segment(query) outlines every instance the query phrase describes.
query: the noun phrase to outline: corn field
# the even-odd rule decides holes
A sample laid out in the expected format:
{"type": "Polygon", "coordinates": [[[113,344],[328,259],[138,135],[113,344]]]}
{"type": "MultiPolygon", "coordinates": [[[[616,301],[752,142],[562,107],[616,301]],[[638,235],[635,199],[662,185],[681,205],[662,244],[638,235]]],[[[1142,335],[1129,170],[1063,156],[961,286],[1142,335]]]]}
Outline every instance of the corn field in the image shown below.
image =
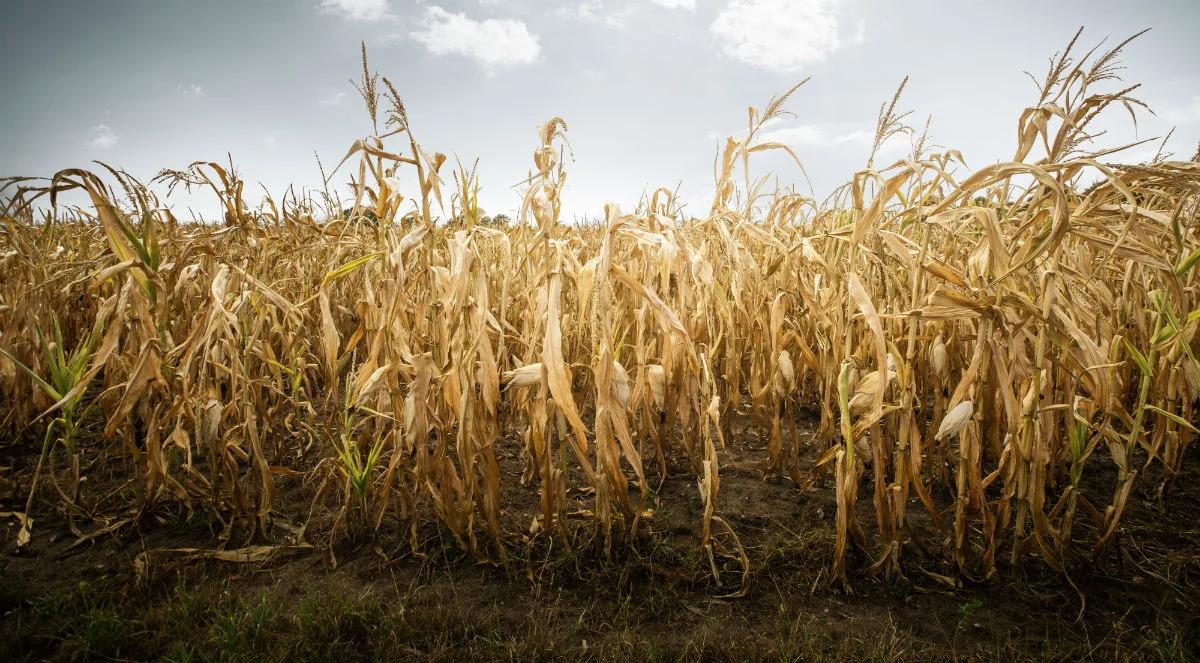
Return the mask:
{"type": "Polygon", "coordinates": [[[703,215],[690,214],[667,188],[648,192],[631,214],[608,205],[600,221],[572,225],[560,219],[567,172],[567,124],[553,117],[532,137],[532,167],[513,223],[490,224],[477,204],[479,174],[419,145],[398,91],[364,64],[360,89],[371,125],[325,180],[350,179],[348,200],[327,191],[250,203],[232,164],[197,162],[144,183],[108,164],[4,181],[0,261],[0,431],[29,448],[19,545],[38,532],[35,513],[59,513],[80,538],[169,507],[210,513],[224,529],[212,545],[346,540],[391,533],[419,548],[421,528],[437,526],[472,556],[499,562],[532,539],[572,546],[588,531],[605,555],[619,554],[651,526],[658,488],[669,475],[694,478],[702,509],[698,540],[703,565],[732,596],[747,593],[753,562],[722,507],[719,470],[736,421],[750,421],[764,442],[763,479],[793,483],[798,494],[832,485],[838,506],[830,577],[848,589],[857,575],[902,576],[915,547],[940,556],[966,578],[981,580],[1035,561],[1064,573],[1102,558],[1119,540],[1122,513],[1132,491],[1169,492],[1193,439],[1200,386],[1196,331],[1200,313],[1200,160],[1123,164],[1118,146],[1099,149],[1091,141],[1096,117],[1147,110],[1117,75],[1120,47],[1078,55],[1075,40],[1049,63],[1031,105],[1019,116],[1012,160],[971,170],[957,151],[933,147],[898,108],[900,92],[880,109],[872,158],[826,201],[813,200],[752,170],[756,154],[792,150],[758,138],[765,122],[783,116],[799,85],[749,113],[746,134],[725,139],[714,162],[714,194],[703,215]],[[537,487],[537,510],[516,532],[507,524],[501,449],[520,450],[522,485],[537,487]],[[180,222],[165,201],[177,187],[219,199],[224,219],[180,222]],[[892,164],[875,161],[878,146],[895,136],[908,137],[912,151],[892,164]],[[124,480],[100,492],[88,480],[103,467],[124,480]],[[67,195],[87,197],[83,206],[62,204],[67,195]],[[281,501],[284,486],[303,500],[281,501]]]}

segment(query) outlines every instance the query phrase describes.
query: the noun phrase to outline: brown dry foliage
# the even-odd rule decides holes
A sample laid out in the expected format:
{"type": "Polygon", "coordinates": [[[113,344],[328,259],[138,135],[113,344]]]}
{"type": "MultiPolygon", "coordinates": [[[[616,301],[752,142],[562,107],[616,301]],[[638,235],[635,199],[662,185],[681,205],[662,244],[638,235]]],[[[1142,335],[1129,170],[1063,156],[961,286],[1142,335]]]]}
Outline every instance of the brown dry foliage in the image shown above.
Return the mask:
{"type": "MultiPolygon", "coordinates": [[[[442,190],[446,158],[419,148],[391,83],[385,132],[356,140],[340,166],[353,169],[350,215],[333,196],[269,198],[251,209],[233,167],[204,161],[160,175],[158,184],[208,187],[222,201],[224,227],[179,222],[148,187],[115,168],[61,171],[48,180],[8,179],[0,262],[0,345],[40,376],[47,372],[37,331],[57,317],[68,339],[102,324],[84,387],[114,456],[124,455],[137,490],[135,509],[173,500],[266,533],[274,513],[276,478],[302,472],[322,532],[344,537],[392,520],[416,534],[418,522],[437,522],[480,559],[504,557],[502,481],[495,450],[510,431],[520,434],[526,472],[542,495],[531,533],[570,542],[574,530],[594,521],[606,550],[636,534],[673,455],[695,476],[703,504],[702,548],[719,582],[724,568],[745,573],[749,559],[720,509],[720,459],[732,419],[750,415],[769,433],[766,474],[788,476],[801,490],[832,475],[839,506],[834,577],[847,583],[846,551],[855,546],[874,560],[867,573],[899,573],[914,532],[907,516],[918,507],[953,541],[949,549],[964,577],[993,575],[1002,549],[1014,566],[1033,554],[1063,572],[1098,555],[1113,541],[1128,494],[1148,467],[1167,491],[1191,442],[1200,383],[1195,355],[1200,303],[1196,212],[1200,162],[1121,163],[1111,150],[1086,151],[1089,123],[1108,106],[1139,107],[1131,87],[1111,89],[1117,48],[1072,60],[1069,49],[1053,59],[1036,101],[1019,119],[1014,160],[969,172],[957,151],[931,151],[923,134],[909,156],[880,169],[869,165],[824,204],[750,177],[750,155],[785,146],[755,142],[761,123],[779,113],[792,90],[751,116],[747,137],[728,139],[719,155],[712,208],[704,216],[685,216],[670,191],[656,190],[630,215],[609,206],[602,224],[560,223],[566,124],[556,117],[541,127],[518,223],[503,228],[479,224],[476,173],[460,168],[449,199],[442,190]],[[1108,504],[1087,499],[1079,489],[1082,476],[1105,464],[1116,466],[1108,504]],[[86,192],[91,207],[37,211],[71,188],[86,192]],[[821,409],[815,435],[801,440],[795,425],[800,404],[821,409]],[[567,491],[583,489],[595,496],[588,513],[567,513],[567,491]],[[870,492],[876,522],[864,529],[855,512],[861,488],[870,492]],[[400,167],[414,170],[419,189],[406,198],[395,175],[400,167]],[[933,488],[953,495],[953,522],[944,523],[933,488]],[[1088,537],[1077,535],[1076,517],[1089,519],[1088,537]],[[437,222],[445,202],[452,222],[437,222]]],[[[54,404],[14,362],[0,357],[0,424],[9,436],[44,425],[54,404]]],[[[64,510],[98,520],[115,505],[60,490],[64,510]]],[[[363,93],[375,128],[380,100],[364,53],[363,93]]],[[[903,129],[894,98],[879,117],[880,140],[903,129]]],[[[50,458],[70,457],[70,445],[55,443],[50,458]]]]}

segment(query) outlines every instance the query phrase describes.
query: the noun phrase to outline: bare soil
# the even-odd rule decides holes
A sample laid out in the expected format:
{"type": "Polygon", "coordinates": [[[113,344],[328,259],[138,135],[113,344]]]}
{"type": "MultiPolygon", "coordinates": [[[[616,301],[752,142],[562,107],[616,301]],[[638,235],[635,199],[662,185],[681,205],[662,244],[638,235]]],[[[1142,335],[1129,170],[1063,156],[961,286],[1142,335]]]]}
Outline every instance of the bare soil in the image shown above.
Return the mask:
{"type": "MultiPolygon", "coordinates": [[[[94,466],[86,492],[106,520],[76,523],[88,538],[80,544],[49,489],[35,505],[33,539],[24,550],[15,551],[16,522],[8,518],[0,536],[0,660],[483,660],[1005,660],[1200,660],[1200,462],[1194,449],[1172,491],[1157,499],[1153,471],[1143,476],[1122,520],[1120,539],[1103,558],[1074,567],[1066,579],[1030,554],[1013,568],[1004,549],[997,578],[978,583],[962,581],[945,554],[952,531],[939,532],[918,501],[911,504],[912,536],[904,548],[903,578],[867,574],[875,550],[852,554],[851,594],[829,579],[837,513],[831,486],[819,481],[803,492],[787,479],[764,479],[766,437],[762,426],[739,420],[721,456],[719,512],[734,528],[751,558],[751,592],[741,599],[718,598],[738,588],[739,567],[733,558],[716,557],[720,586],[699,546],[702,503],[685,458],[670,458],[671,472],[646,507],[653,509],[637,539],[614,541],[610,555],[585,516],[572,521],[572,544],[529,531],[538,507],[537,486],[521,484],[520,438],[512,434],[501,443],[506,561],[481,561],[462,552],[449,534],[429,524],[412,532],[385,521],[380,531],[341,535],[333,543],[310,534],[311,548],[279,548],[265,560],[238,563],[198,557],[178,549],[213,550],[222,527],[201,504],[191,513],[175,504],[133,514],[119,510],[132,496],[127,469],[115,461],[94,466]]],[[[32,443],[24,439],[0,450],[0,511],[20,511],[28,482],[32,443]]],[[[308,517],[314,478],[280,479],[279,522],[299,525],[308,517]]],[[[1085,471],[1084,491],[1097,505],[1109,502],[1113,471],[1107,458],[1094,457],[1085,471]]],[[[274,527],[247,540],[237,527],[224,547],[279,544],[289,527],[274,527]]],[[[863,479],[857,513],[871,542],[874,529],[870,481],[863,479]]],[[[324,531],[338,500],[332,492],[315,516],[309,532],[324,531]]],[[[119,455],[97,438],[84,451],[84,461],[119,455]]],[[[952,496],[938,492],[944,522],[953,526],[952,496]]],[[[572,510],[591,509],[593,496],[571,491],[572,510]]],[[[1092,534],[1082,516],[1076,531],[1083,542],[1092,534]]],[[[812,421],[799,421],[802,441],[811,433],[812,421]]],[[[802,469],[816,461],[810,452],[801,458],[802,469]]]]}

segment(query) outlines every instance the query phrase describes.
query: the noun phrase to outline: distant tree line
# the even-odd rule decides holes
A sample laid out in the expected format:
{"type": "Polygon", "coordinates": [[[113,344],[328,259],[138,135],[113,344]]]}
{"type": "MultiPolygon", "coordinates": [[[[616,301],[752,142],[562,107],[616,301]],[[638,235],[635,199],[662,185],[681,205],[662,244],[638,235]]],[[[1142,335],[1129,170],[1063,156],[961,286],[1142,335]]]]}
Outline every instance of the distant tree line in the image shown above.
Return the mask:
{"type": "MultiPolygon", "coordinates": [[[[368,225],[377,225],[379,220],[373,210],[362,208],[355,214],[353,208],[344,208],[341,213],[341,219],[348,221],[352,219],[368,225]]],[[[512,220],[508,215],[501,213],[493,216],[481,215],[477,224],[485,226],[509,226],[512,220]]],[[[405,225],[412,222],[417,218],[411,212],[397,219],[400,225],[405,225]]],[[[465,225],[465,220],[460,216],[450,221],[448,225],[465,225]]]]}

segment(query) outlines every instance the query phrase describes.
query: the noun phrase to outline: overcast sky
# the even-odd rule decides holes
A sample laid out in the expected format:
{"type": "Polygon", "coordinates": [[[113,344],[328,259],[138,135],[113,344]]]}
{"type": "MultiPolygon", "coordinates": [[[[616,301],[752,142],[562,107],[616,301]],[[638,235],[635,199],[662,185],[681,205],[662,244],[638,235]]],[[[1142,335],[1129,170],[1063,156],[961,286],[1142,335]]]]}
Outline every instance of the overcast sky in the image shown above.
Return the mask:
{"type": "MultiPolygon", "coordinates": [[[[568,215],[596,215],[609,199],[629,210],[644,190],[678,186],[696,214],[708,209],[718,137],[745,130],[746,109],[811,76],[789,105],[798,117],[773,127],[775,137],[794,146],[821,197],[863,165],[876,112],[906,74],[912,78],[901,104],[918,124],[931,114],[934,142],[961,150],[972,169],[1013,156],[1017,115],[1037,96],[1023,69],[1041,75],[1048,59],[1083,24],[1083,46],[1153,28],[1125,52],[1126,80],[1144,84],[1137,94],[1158,113],[1140,118],[1137,138],[1160,136],[1177,127],[1168,149],[1188,159],[1200,138],[1200,2],[1043,2],[908,2],[856,0],[593,0],[583,2],[516,0],[401,0],[103,1],[4,0],[0,7],[0,175],[46,175],[100,158],[147,180],[163,167],[180,168],[197,159],[223,161],[230,151],[243,177],[279,195],[289,183],[311,186],[319,182],[314,151],[329,165],[371,127],[348,79],[358,75],[360,41],[367,41],[373,67],[393,81],[404,98],[415,135],[425,148],[479,163],[486,211],[512,214],[520,199],[514,186],[528,174],[538,125],[556,114],[567,120],[573,153],[565,199],[568,215]]],[[[780,159],[763,159],[759,166],[806,190],[797,168],[780,159]]],[[[1126,116],[1114,113],[1109,143],[1136,136],[1126,116]]],[[[246,187],[253,200],[262,190],[246,187]]]]}

